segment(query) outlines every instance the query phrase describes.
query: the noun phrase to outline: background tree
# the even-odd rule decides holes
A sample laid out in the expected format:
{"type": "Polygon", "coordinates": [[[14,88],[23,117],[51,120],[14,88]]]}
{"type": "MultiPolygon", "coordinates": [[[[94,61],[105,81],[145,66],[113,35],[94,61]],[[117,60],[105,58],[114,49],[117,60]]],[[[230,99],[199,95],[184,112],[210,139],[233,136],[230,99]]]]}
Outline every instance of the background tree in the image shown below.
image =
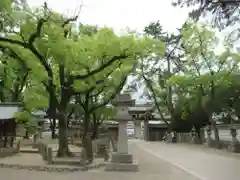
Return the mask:
{"type": "Polygon", "coordinates": [[[145,34],[150,37],[158,41],[163,41],[165,44],[165,52],[164,56],[159,56],[155,54],[148,56],[144,57],[141,59],[138,71],[139,71],[137,82],[142,80],[145,85],[144,96],[146,96],[154,102],[155,107],[161,118],[170,128],[170,122],[169,120],[173,118],[174,110],[172,100],[173,95],[172,88],[167,82],[166,80],[172,76],[172,74],[177,73],[174,71],[178,71],[175,64],[178,64],[178,59],[180,55],[180,48],[179,43],[180,37],[179,35],[169,34],[163,31],[162,27],[159,21],[153,22],[146,26],[144,30],[145,34]]]}
{"type": "Polygon", "coordinates": [[[198,20],[201,16],[205,17],[207,15],[212,15],[212,23],[219,28],[222,29],[228,26],[231,26],[239,22],[239,13],[240,13],[239,9],[240,1],[238,0],[216,0],[218,1],[210,0],[173,0],[173,4],[174,6],[185,7],[194,7],[192,11],[189,14],[193,19],[198,20]]]}
{"type": "MultiPolygon", "coordinates": [[[[181,40],[181,44],[185,51],[185,55],[180,62],[184,63],[184,70],[177,76],[170,78],[170,82],[175,82],[174,87],[179,90],[177,101],[177,106],[182,112],[182,119],[186,119],[192,117],[196,117],[199,113],[204,115],[202,119],[203,121],[193,123],[199,127],[200,127],[207,123],[206,118],[212,125],[214,131],[216,141],[219,142],[218,132],[215,119],[213,118],[213,114],[217,112],[221,109],[216,103],[218,103],[219,91],[221,91],[226,87],[227,89],[232,88],[233,79],[235,79],[239,66],[239,54],[233,52],[233,46],[229,40],[225,39],[224,51],[220,53],[215,52],[219,42],[214,31],[209,28],[206,24],[194,23],[190,21],[186,23],[186,25],[181,32],[182,37],[181,40]]],[[[223,108],[226,105],[220,104],[223,108]]]]}

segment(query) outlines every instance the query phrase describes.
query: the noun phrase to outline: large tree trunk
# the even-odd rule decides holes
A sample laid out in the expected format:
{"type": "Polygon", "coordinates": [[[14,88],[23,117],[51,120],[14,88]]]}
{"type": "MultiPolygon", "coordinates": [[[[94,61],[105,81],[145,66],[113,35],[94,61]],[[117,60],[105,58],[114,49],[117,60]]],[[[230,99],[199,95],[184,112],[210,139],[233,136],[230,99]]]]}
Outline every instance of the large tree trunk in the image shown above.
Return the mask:
{"type": "Polygon", "coordinates": [[[59,119],[58,117],[59,123],[59,129],[58,146],[57,157],[60,157],[71,156],[71,154],[68,146],[67,129],[67,123],[66,114],[64,113],[59,113],[59,119]]]}
{"type": "Polygon", "coordinates": [[[26,129],[24,139],[29,139],[29,131],[27,130],[26,129]]]}
{"type": "Polygon", "coordinates": [[[85,148],[86,152],[86,156],[87,156],[86,158],[89,162],[90,164],[93,160],[93,152],[92,141],[91,137],[89,133],[89,132],[90,116],[86,111],[84,118],[84,127],[83,142],[83,147],[85,148]]]}
{"type": "Polygon", "coordinates": [[[51,131],[51,133],[52,139],[56,139],[56,119],[54,119],[56,118],[52,119],[51,126],[50,125],[51,131]]]}
{"type": "Polygon", "coordinates": [[[94,140],[98,138],[99,128],[99,124],[97,120],[97,118],[95,114],[93,114],[93,126],[92,130],[93,128],[93,133],[91,138],[93,139],[91,140],[94,140]]]}
{"type": "Polygon", "coordinates": [[[92,137],[92,141],[93,140],[97,139],[99,134],[99,130],[97,126],[93,126],[93,133],[91,139],[92,137]]]}
{"type": "MultiPolygon", "coordinates": [[[[1,80],[0,83],[0,87],[1,85],[0,90],[0,100],[1,102],[5,102],[5,98],[4,89],[4,84],[5,84],[4,80],[1,80]]],[[[4,70],[5,72],[5,67],[4,70]]]]}

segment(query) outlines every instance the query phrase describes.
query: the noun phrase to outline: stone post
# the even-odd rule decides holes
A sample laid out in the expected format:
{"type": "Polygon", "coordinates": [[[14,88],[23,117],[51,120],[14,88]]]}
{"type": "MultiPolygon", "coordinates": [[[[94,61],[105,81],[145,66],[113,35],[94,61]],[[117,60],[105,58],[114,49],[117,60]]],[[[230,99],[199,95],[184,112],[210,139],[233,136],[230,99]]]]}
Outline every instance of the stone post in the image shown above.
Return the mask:
{"type": "Polygon", "coordinates": [[[43,160],[47,160],[47,154],[48,156],[47,151],[47,145],[44,144],[43,147],[43,160]]]}
{"type": "Polygon", "coordinates": [[[37,132],[39,140],[40,139],[42,139],[42,127],[40,127],[42,126],[38,127],[37,132]]]}
{"type": "Polygon", "coordinates": [[[93,153],[93,157],[97,157],[98,149],[98,144],[97,146],[98,141],[96,139],[92,141],[93,153]]]}
{"type": "Polygon", "coordinates": [[[39,149],[38,150],[40,155],[42,155],[42,144],[43,143],[39,142],[39,149]]]}
{"type": "Polygon", "coordinates": [[[87,164],[87,157],[85,148],[83,147],[80,154],[80,159],[81,157],[80,161],[80,165],[84,165],[87,164]]]}
{"type": "Polygon", "coordinates": [[[230,127],[230,135],[232,136],[232,140],[229,146],[229,149],[231,152],[240,153],[240,144],[237,138],[237,131],[236,127],[232,124],[230,127]]]}
{"type": "Polygon", "coordinates": [[[117,152],[117,145],[116,141],[112,136],[110,139],[110,142],[112,146],[113,152],[117,152]]]}
{"type": "Polygon", "coordinates": [[[128,142],[127,129],[127,121],[121,121],[119,122],[118,135],[117,151],[117,153],[123,154],[128,153],[128,144],[127,140],[128,142]]]}
{"type": "Polygon", "coordinates": [[[109,159],[109,150],[107,145],[106,144],[104,151],[104,160],[106,163],[109,159]]]}
{"type": "Polygon", "coordinates": [[[41,150],[41,143],[40,142],[36,143],[39,144],[37,146],[39,154],[40,154],[41,150]]]}
{"type": "Polygon", "coordinates": [[[134,128],[135,132],[134,130],[135,134],[135,138],[137,139],[141,139],[141,121],[134,120],[134,128]]]}
{"type": "Polygon", "coordinates": [[[194,126],[193,127],[191,131],[191,138],[192,136],[191,140],[193,144],[198,144],[199,142],[199,140],[197,132],[194,126]]]}
{"type": "Polygon", "coordinates": [[[20,153],[20,141],[21,140],[17,141],[17,145],[16,149],[17,153],[20,153]]]}
{"type": "Polygon", "coordinates": [[[149,134],[148,121],[146,118],[144,121],[144,139],[145,141],[149,141],[149,134]]]}
{"type": "Polygon", "coordinates": [[[212,147],[213,143],[212,136],[211,138],[212,132],[211,124],[210,126],[209,124],[206,128],[207,134],[207,143],[208,147],[212,147]]]}
{"type": "Polygon", "coordinates": [[[47,149],[47,158],[48,164],[53,164],[53,160],[52,149],[53,148],[49,147],[47,149]]]}
{"type": "Polygon", "coordinates": [[[174,132],[171,132],[167,134],[167,142],[169,143],[173,143],[174,141],[174,132]]]}
{"type": "Polygon", "coordinates": [[[40,143],[40,153],[43,158],[44,155],[44,144],[42,143],[40,143]]]}
{"type": "Polygon", "coordinates": [[[199,133],[200,137],[200,141],[203,145],[204,143],[206,138],[205,137],[204,128],[200,128],[200,135],[199,133]]]}
{"type": "Polygon", "coordinates": [[[35,134],[33,136],[33,141],[32,148],[37,148],[37,140],[38,136],[39,135],[35,134]]]}

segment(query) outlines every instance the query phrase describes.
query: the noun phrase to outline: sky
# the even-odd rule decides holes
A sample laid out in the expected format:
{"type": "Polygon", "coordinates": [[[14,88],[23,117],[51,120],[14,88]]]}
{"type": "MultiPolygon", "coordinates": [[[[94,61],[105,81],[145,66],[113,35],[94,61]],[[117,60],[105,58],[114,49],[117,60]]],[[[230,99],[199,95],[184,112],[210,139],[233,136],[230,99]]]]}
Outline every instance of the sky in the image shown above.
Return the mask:
{"type": "MultiPolygon", "coordinates": [[[[151,22],[159,20],[163,26],[165,30],[173,32],[179,27],[183,24],[186,19],[189,11],[185,8],[176,8],[171,5],[171,0],[81,0],[47,0],[48,6],[53,9],[59,12],[69,15],[73,15],[76,9],[82,4],[84,5],[81,11],[79,20],[83,23],[110,27],[117,31],[125,29],[128,27],[131,29],[140,31],[147,25],[151,22]]],[[[31,6],[38,6],[43,5],[45,0],[27,0],[31,6]]]]}

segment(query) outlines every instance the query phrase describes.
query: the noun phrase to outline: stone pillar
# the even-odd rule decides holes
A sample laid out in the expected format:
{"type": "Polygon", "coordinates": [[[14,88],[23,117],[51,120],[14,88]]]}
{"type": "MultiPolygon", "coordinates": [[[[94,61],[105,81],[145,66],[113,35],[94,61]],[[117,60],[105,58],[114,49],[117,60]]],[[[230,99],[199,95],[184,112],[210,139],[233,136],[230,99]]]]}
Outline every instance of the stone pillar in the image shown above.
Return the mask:
{"type": "Polygon", "coordinates": [[[137,139],[141,139],[141,121],[136,121],[135,119],[134,123],[134,127],[135,137],[137,139]]]}
{"type": "Polygon", "coordinates": [[[33,137],[33,141],[32,148],[37,148],[38,138],[38,134],[34,134],[33,137]]]}
{"type": "Polygon", "coordinates": [[[128,153],[128,146],[127,127],[127,121],[120,121],[119,124],[118,134],[117,153],[113,153],[111,158],[111,162],[107,163],[105,169],[105,171],[126,171],[137,172],[139,169],[139,167],[137,163],[133,161],[133,155],[128,153]]]}
{"type": "Polygon", "coordinates": [[[200,140],[199,140],[197,132],[194,126],[193,127],[191,131],[191,143],[195,144],[199,144],[200,140]]]}
{"type": "Polygon", "coordinates": [[[213,145],[213,140],[211,136],[212,134],[212,130],[211,125],[209,125],[206,127],[207,137],[207,143],[208,147],[212,147],[213,145]]]}
{"type": "Polygon", "coordinates": [[[17,146],[16,149],[17,153],[20,153],[20,144],[21,146],[20,142],[22,141],[18,140],[17,142],[17,146]]]}
{"type": "Polygon", "coordinates": [[[205,135],[204,128],[200,128],[200,141],[203,145],[204,144],[206,137],[205,139],[205,135]]]}
{"type": "Polygon", "coordinates": [[[144,140],[147,141],[149,140],[149,131],[148,124],[148,120],[144,120],[144,140]]]}
{"type": "Polygon", "coordinates": [[[231,152],[240,153],[240,144],[237,138],[237,130],[235,126],[233,125],[231,125],[230,130],[230,135],[232,136],[232,140],[228,148],[231,152]]]}
{"type": "Polygon", "coordinates": [[[48,156],[47,152],[48,154],[47,149],[47,145],[44,144],[43,147],[43,160],[47,160],[47,154],[48,156]]]}
{"type": "Polygon", "coordinates": [[[117,151],[117,153],[122,154],[128,153],[128,144],[127,140],[128,142],[127,129],[127,121],[121,121],[119,122],[118,135],[117,151]]]}
{"type": "Polygon", "coordinates": [[[53,164],[53,156],[52,149],[53,148],[49,147],[47,149],[47,158],[48,164],[53,164]]]}
{"type": "Polygon", "coordinates": [[[39,135],[39,139],[43,139],[43,133],[41,132],[43,132],[45,127],[44,124],[45,123],[43,123],[40,128],[39,135]]]}

